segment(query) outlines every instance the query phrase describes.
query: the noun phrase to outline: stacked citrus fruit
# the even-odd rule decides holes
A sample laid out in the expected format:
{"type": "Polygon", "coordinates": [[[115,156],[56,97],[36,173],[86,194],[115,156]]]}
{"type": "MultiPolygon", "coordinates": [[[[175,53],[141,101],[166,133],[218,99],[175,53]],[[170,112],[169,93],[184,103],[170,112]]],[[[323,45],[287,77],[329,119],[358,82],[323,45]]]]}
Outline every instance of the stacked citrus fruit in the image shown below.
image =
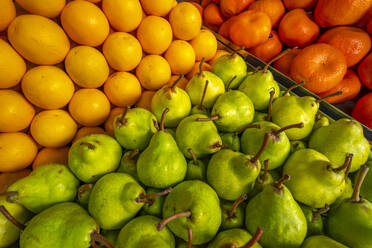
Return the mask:
{"type": "MultiPolygon", "coordinates": [[[[202,20],[199,10],[192,3],[179,3],[175,0],[96,0],[84,1],[48,0],[44,1],[32,0],[0,0],[0,172],[7,173],[23,170],[30,165],[34,168],[47,162],[67,163],[68,145],[82,136],[93,133],[107,133],[113,135],[112,119],[121,113],[126,105],[136,105],[148,109],[154,92],[166,84],[174,82],[181,74],[192,76],[202,58],[213,61],[218,45],[215,37],[209,30],[201,30],[202,20]]],[[[5,178],[18,178],[27,174],[27,170],[7,176],[5,178]]],[[[186,77],[178,86],[185,87],[187,83],[186,77]]]]}

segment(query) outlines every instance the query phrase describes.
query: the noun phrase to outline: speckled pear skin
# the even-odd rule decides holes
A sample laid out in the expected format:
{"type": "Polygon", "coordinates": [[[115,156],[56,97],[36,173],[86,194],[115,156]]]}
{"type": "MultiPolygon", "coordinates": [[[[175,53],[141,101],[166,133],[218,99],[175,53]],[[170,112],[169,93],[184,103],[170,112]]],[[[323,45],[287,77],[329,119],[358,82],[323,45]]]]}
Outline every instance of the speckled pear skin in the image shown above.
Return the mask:
{"type": "Polygon", "coordinates": [[[175,214],[187,211],[191,211],[191,217],[189,218],[185,217],[179,218],[168,223],[167,226],[175,235],[188,242],[188,236],[187,227],[190,226],[193,234],[193,244],[197,245],[206,243],[213,239],[217,232],[221,224],[221,211],[219,198],[214,190],[207,184],[199,180],[188,180],[176,185],[172,191],[166,197],[163,208],[163,218],[166,218],[175,214]]]}
{"type": "Polygon", "coordinates": [[[240,136],[235,133],[220,133],[220,136],[222,140],[223,147],[229,149],[236,151],[240,151],[240,146],[241,148],[240,141],[240,136]]]}
{"type": "Polygon", "coordinates": [[[353,188],[352,183],[350,178],[348,177],[345,182],[345,190],[343,192],[336,200],[331,206],[333,208],[335,207],[345,200],[351,198],[351,197],[353,193],[353,188]]]}
{"type": "Polygon", "coordinates": [[[222,220],[221,229],[224,230],[235,228],[243,228],[245,219],[244,217],[245,215],[245,210],[246,204],[242,203],[235,209],[235,213],[234,214],[231,218],[229,217],[230,213],[230,211],[234,203],[235,202],[222,200],[221,203],[222,220]]]}
{"type": "Polygon", "coordinates": [[[315,121],[315,116],[319,108],[319,104],[315,102],[315,98],[308,96],[302,97],[294,96],[290,96],[286,95],[277,99],[273,102],[272,111],[272,122],[276,124],[281,128],[292,124],[300,123],[302,122],[305,126],[302,128],[289,129],[285,131],[290,141],[291,140],[300,140],[305,138],[312,132],[315,121]]]}
{"type": "Polygon", "coordinates": [[[217,76],[221,78],[225,85],[227,87],[231,80],[236,76],[236,77],[229,87],[232,89],[236,89],[241,83],[247,74],[247,65],[243,58],[239,55],[239,54],[236,53],[232,54],[227,54],[222,56],[215,60],[212,67],[212,72],[216,74],[217,76]]]}
{"type": "Polygon", "coordinates": [[[101,177],[106,174],[114,171],[118,168],[122,153],[121,145],[112,137],[104,134],[91,134],[80,139],[72,145],[69,151],[68,165],[71,170],[79,179],[85,183],[94,183],[101,177]]]}
{"type": "Polygon", "coordinates": [[[209,118],[205,115],[195,114],[197,115],[192,115],[185,118],[181,121],[176,130],[176,140],[179,147],[186,158],[192,159],[192,157],[188,150],[191,148],[195,154],[197,158],[203,158],[218,151],[222,148],[214,145],[218,144],[222,146],[222,141],[217,129],[213,121],[195,121],[199,118],[209,118]]]}
{"type": "Polygon", "coordinates": [[[306,239],[301,247],[304,248],[316,248],[320,247],[325,248],[348,248],[348,247],[326,236],[322,235],[315,235],[317,236],[312,236],[306,239]]]}
{"type": "Polygon", "coordinates": [[[215,190],[220,198],[227,200],[233,201],[237,199],[242,195],[251,191],[260,172],[261,164],[258,160],[256,164],[250,163],[251,156],[239,152],[235,152],[229,149],[223,149],[212,156],[207,168],[207,181],[215,190]]]}
{"type": "Polygon", "coordinates": [[[187,170],[187,163],[185,158],[179,149],[176,142],[172,136],[172,135],[164,131],[160,131],[153,135],[153,136],[148,147],[139,155],[137,162],[137,172],[139,180],[145,185],[149,187],[158,188],[163,189],[180,182],[185,178],[187,170]]]}
{"type": "Polygon", "coordinates": [[[199,114],[203,115],[210,116],[210,110],[205,108],[205,107],[200,108],[200,105],[194,105],[196,106],[192,107],[190,115],[199,114]]]}
{"type": "Polygon", "coordinates": [[[362,165],[366,163],[370,152],[370,147],[369,143],[363,134],[363,129],[359,123],[353,120],[345,119],[340,119],[327,126],[321,127],[314,131],[309,140],[309,147],[318,151],[327,156],[335,168],[342,165],[346,156],[349,154],[353,154],[353,158],[350,170],[351,173],[359,169],[362,165]]]}
{"type": "Polygon", "coordinates": [[[117,248],[174,248],[175,246],[175,239],[173,235],[166,226],[162,231],[157,231],[156,224],[162,220],[157,217],[149,215],[144,216],[136,217],[126,224],[121,230],[118,237],[117,244],[117,248]]]}
{"type": "MultiPolygon", "coordinates": [[[[252,236],[249,232],[243,229],[237,228],[233,228],[235,229],[231,229],[220,232],[215,238],[208,246],[207,248],[215,248],[234,247],[242,247],[246,244],[251,240],[252,236]]],[[[258,243],[256,243],[250,247],[255,248],[259,248],[263,247],[258,243]]]]}
{"type": "Polygon", "coordinates": [[[157,130],[153,122],[156,121],[156,117],[149,111],[145,109],[136,107],[136,108],[129,109],[125,115],[125,123],[121,123],[119,120],[122,118],[122,114],[118,115],[113,121],[114,127],[114,131],[116,140],[120,143],[120,145],[127,149],[132,150],[138,149],[141,150],[145,149],[149,143],[152,136],[157,130]]]}
{"type": "Polygon", "coordinates": [[[88,208],[89,199],[93,186],[93,184],[84,184],[79,187],[76,201],[83,207],[86,209],[88,208]]]}
{"type": "Polygon", "coordinates": [[[119,167],[117,171],[117,172],[126,173],[130,175],[138,181],[137,169],[137,165],[136,165],[138,157],[138,153],[135,157],[132,157],[133,151],[126,151],[123,155],[121,159],[119,167]]]}
{"type": "Polygon", "coordinates": [[[299,150],[307,148],[307,144],[305,142],[301,141],[290,141],[290,146],[291,144],[290,151],[291,154],[299,150]]]}
{"type": "Polygon", "coordinates": [[[138,183],[136,180],[129,175],[124,173],[110,173],[98,180],[94,186],[91,193],[88,206],[89,212],[95,219],[97,221],[101,228],[108,230],[113,230],[122,228],[126,223],[138,213],[143,206],[141,202],[137,203],[136,200],[144,190],[138,183]]]}
{"type": "Polygon", "coordinates": [[[322,217],[320,216],[313,218],[313,213],[317,210],[302,204],[300,204],[300,206],[303,212],[307,222],[307,237],[315,235],[320,235],[324,234],[324,225],[322,217]]]}
{"type": "Polygon", "coordinates": [[[258,111],[255,111],[253,122],[255,122],[266,121],[267,119],[268,114],[267,113],[263,113],[258,111]]]}
{"type": "Polygon", "coordinates": [[[219,116],[219,119],[214,121],[219,131],[226,132],[235,132],[246,126],[252,122],[254,117],[254,109],[252,101],[243,93],[239,91],[235,90],[231,90],[218,97],[212,109],[211,116],[219,116]]]}
{"type": "Polygon", "coordinates": [[[45,210],[36,216],[26,225],[26,229],[21,233],[20,242],[20,248],[52,248],[50,247],[59,248],[65,247],[84,248],[89,248],[91,239],[90,234],[95,230],[99,231],[97,224],[93,218],[89,216],[87,212],[77,203],[67,202],[57,204],[45,210]]]}
{"type": "Polygon", "coordinates": [[[360,191],[361,196],[371,202],[372,200],[372,168],[372,161],[368,161],[366,165],[370,168],[369,173],[367,173],[360,191]]]}
{"type": "Polygon", "coordinates": [[[306,219],[301,209],[292,196],[287,187],[283,185],[282,189],[278,189],[272,184],[264,187],[263,191],[258,194],[248,202],[246,210],[245,221],[245,226],[250,233],[254,233],[260,226],[264,232],[264,233],[259,242],[263,247],[272,248],[291,248],[300,247],[306,235],[307,227],[306,219]]]}
{"type": "Polygon", "coordinates": [[[191,159],[188,163],[187,168],[187,173],[185,179],[188,180],[198,180],[205,181],[206,179],[206,169],[207,165],[201,160],[197,160],[196,163],[192,160],[191,159]]]}
{"type": "MultiPolygon", "coordinates": [[[[143,209],[144,213],[148,215],[151,215],[156,216],[160,218],[162,217],[162,210],[165,198],[165,196],[158,196],[152,199],[154,201],[150,204],[144,204],[143,209]]],[[[147,188],[146,190],[146,194],[151,194],[160,192],[163,191],[158,189],[152,188],[147,188]]]]}
{"type": "Polygon", "coordinates": [[[22,205],[33,213],[38,213],[48,208],[57,203],[72,201],[75,199],[80,182],[78,180],[71,172],[67,166],[58,164],[48,164],[39,167],[33,171],[32,171],[30,175],[21,179],[14,183],[8,188],[8,192],[16,191],[18,194],[16,202],[22,205]]]}

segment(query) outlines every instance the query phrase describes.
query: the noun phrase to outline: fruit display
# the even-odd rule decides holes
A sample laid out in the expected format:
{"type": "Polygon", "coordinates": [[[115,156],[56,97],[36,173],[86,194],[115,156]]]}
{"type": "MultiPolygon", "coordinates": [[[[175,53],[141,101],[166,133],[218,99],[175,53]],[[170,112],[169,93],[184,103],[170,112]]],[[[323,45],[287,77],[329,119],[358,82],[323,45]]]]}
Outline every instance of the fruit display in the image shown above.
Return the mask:
{"type": "Polygon", "coordinates": [[[371,89],[371,67],[372,1],[357,0],[345,1],[321,0],[251,0],[247,1],[225,0],[195,0],[195,4],[201,8],[205,25],[238,47],[244,47],[246,51],[263,61],[268,62],[288,47],[293,50],[273,65],[276,69],[297,82],[304,82],[304,87],[321,97],[340,90],[342,95],[329,98],[325,101],[333,104],[368,127],[372,129],[369,107],[359,103],[364,95],[368,95],[371,89]],[[360,114],[353,114],[356,110],[360,114]],[[353,107],[358,109],[353,111],[353,107]]]}

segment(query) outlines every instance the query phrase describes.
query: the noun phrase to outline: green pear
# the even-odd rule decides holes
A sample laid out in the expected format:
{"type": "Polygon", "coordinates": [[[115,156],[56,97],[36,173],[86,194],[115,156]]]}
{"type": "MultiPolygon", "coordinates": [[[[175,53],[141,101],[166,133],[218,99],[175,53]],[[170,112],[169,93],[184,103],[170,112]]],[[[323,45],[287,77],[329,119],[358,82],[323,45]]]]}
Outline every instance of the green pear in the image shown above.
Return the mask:
{"type": "Polygon", "coordinates": [[[233,53],[224,55],[215,60],[212,67],[212,72],[222,79],[222,80],[227,88],[228,85],[235,76],[236,78],[230,86],[230,88],[235,89],[239,86],[247,74],[247,65],[242,56],[241,56],[235,52],[233,53]]]}
{"type": "MultiPolygon", "coordinates": [[[[261,192],[266,185],[274,183],[275,180],[274,179],[270,173],[268,172],[269,168],[269,160],[265,160],[263,164],[264,164],[263,169],[261,169],[260,173],[256,180],[253,190],[249,193],[249,198],[253,198],[255,196],[260,192],[261,192]]],[[[280,176],[278,176],[278,181],[280,178],[280,176]]]]}
{"type": "Polygon", "coordinates": [[[185,178],[187,170],[187,163],[185,158],[179,149],[176,142],[171,135],[164,130],[164,119],[169,109],[166,109],[163,113],[161,120],[161,128],[151,139],[149,146],[140,154],[137,163],[137,171],[138,177],[143,184],[149,187],[160,188],[165,188],[180,182],[185,178]]]}
{"type": "Polygon", "coordinates": [[[347,177],[345,183],[345,189],[341,195],[336,200],[332,205],[333,208],[342,202],[346,199],[352,198],[351,197],[352,195],[354,190],[353,189],[352,183],[349,177],[347,177]]]}
{"type": "Polygon", "coordinates": [[[122,150],[118,142],[110,136],[103,134],[91,134],[80,139],[71,146],[68,156],[68,165],[71,170],[79,179],[85,183],[94,183],[101,177],[106,174],[114,171],[118,168],[122,154],[122,150]]]}
{"type": "Polygon", "coordinates": [[[203,61],[199,65],[199,72],[194,75],[188,83],[186,87],[186,91],[190,97],[192,105],[198,105],[201,101],[204,95],[203,106],[208,109],[208,108],[212,108],[217,98],[225,92],[225,86],[222,80],[218,76],[211,72],[207,71],[202,71],[202,67],[203,61]],[[203,95],[203,91],[206,87],[205,85],[208,80],[209,82],[207,90],[203,95]]]}
{"type": "Polygon", "coordinates": [[[148,145],[153,134],[157,132],[157,126],[156,117],[149,111],[145,109],[141,108],[134,108],[130,109],[127,105],[123,114],[118,115],[113,122],[115,137],[120,144],[122,146],[126,149],[133,150],[137,149],[141,150],[145,149],[148,145]]]}
{"type": "Polygon", "coordinates": [[[311,207],[316,208],[321,208],[325,206],[325,204],[331,205],[337,198],[341,196],[345,189],[345,183],[351,162],[353,158],[352,153],[344,159],[345,163],[341,167],[333,168],[332,165],[326,156],[312,149],[302,149],[292,154],[288,159],[283,168],[283,173],[286,174],[291,175],[291,180],[285,184],[293,195],[294,199],[311,207]]]}
{"type": "Polygon", "coordinates": [[[136,217],[126,224],[121,230],[119,234],[117,244],[117,248],[174,248],[175,246],[175,239],[173,235],[166,226],[161,230],[156,229],[156,224],[162,220],[154,216],[148,215],[144,216],[136,217]]]}
{"type": "Polygon", "coordinates": [[[222,146],[222,141],[217,129],[213,121],[203,121],[208,117],[204,115],[196,114],[187,117],[181,121],[176,130],[176,140],[179,147],[186,158],[192,159],[189,149],[191,148],[197,158],[202,158],[214,153],[220,150],[222,146]]]}
{"type": "Polygon", "coordinates": [[[173,139],[176,139],[176,128],[166,128],[165,131],[172,135],[173,139]]]}
{"type": "Polygon", "coordinates": [[[291,178],[286,174],[278,183],[266,185],[263,190],[247,203],[245,218],[245,224],[248,231],[253,233],[259,226],[266,233],[260,238],[260,243],[264,247],[270,248],[273,247],[277,248],[300,247],[306,235],[307,229],[306,219],[300,207],[293,198],[291,193],[283,183],[291,178]]]}
{"type": "Polygon", "coordinates": [[[89,198],[91,193],[92,187],[93,189],[93,184],[82,184],[78,189],[77,197],[77,201],[80,205],[86,209],[88,208],[89,198]]]}
{"type": "Polygon", "coordinates": [[[240,151],[240,139],[238,133],[234,132],[236,133],[220,133],[220,136],[222,140],[222,144],[224,148],[229,149],[236,151],[240,151]]]}
{"type": "Polygon", "coordinates": [[[102,228],[101,233],[101,235],[105,237],[108,241],[116,247],[117,245],[117,241],[119,233],[120,230],[103,230],[102,228]]]}
{"type": "Polygon", "coordinates": [[[192,155],[193,159],[188,162],[187,171],[185,179],[188,180],[198,180],[205,181],[206,177],[206,165],[202,160],[198,160],[193,152],[191,148],[190,147],[189,152],[192,155]]]}
{"type": "Polygon", "coordinates": [[[305,142],[297,140],[293,141],[290,141],[290,154],[291,154],[299,150],[307,148],[307,146],[305,142]]]}
{"type": "Polygon", "coordinates": [[[268,115],[267,113],[263,113],[258,111],[255,111],[253,122],[256,123],[254,122],[267,121],[267,117],[268,115]]]}
{"type": "Polygon", "coordinates": [[[48,164],[41,166],[32,171],[30,175],[19,180],[14,183],[8,188],[7,195],[7,200],[10,202],[15,202],[21,204],[30,211],[34,213],[38,213],[51,206],[57,203],[71,201],[75,199],[79,185],[79,182],[71,172],[67,166],[58,164],[48,164]]]}
{"type": "Polygon", "coordinates": [[[0,198],[0,248],[4,248],[8,247],[16,242],[19,238],[20,234],[20,230],[24,229],[24,225],[33,215],[25,208],[21,205],[16,203],[9,203],[3,194],[0,198]]]}
{"type": "Polygon", "coordinates": [[[359,172],[352,197],[345,200],[336,207],[331,209],[328,215],[328,219],[327,231],[330,237],[350,247],[357,248],[370,248],[372,245],[372,203],[367,200],[359,197],[360,189],[367,172],[369,168],[366,166],[362,166],[359,172]]]}
{"type": "Polygon", "coordinates": [[[144,204],[143,202],[137,200],[144,191],[144,189],[130,175],[123,173],[111,173],[104,176],[96,182],[91,192],[89,199],[88,208],[89,212],[95,219],[103,229],[110,230],[120,229],[126,223],[137,214],[144,204]]]}
{"type": "MultiPolygon", "coordinates": [[[[372,174],[371,172],[367,174],[364,180],[364,182],[361,188],[360,193],[362,197],[371,202],[372,202],[372,174]]],[[[367,165],[370,169],[372,165],[372,161],[368,161],[366,165],[367,165]]]]}
{"type": "Polygon", "coordinates": [[[320,247],[325,248],[348,248],[348,247],[326,236],[322,235],[314,235],[316,236],[312,236],[306,239],[301,247],[304,248],[316,248],[320,247]]]}
{"type": "Polygon", "coordinates": [[[157,224],[158,230],[162,230],[167,225],[174,234],[186,241],[189,241],[189,237],[192,237],[192,244],[203,244],[209,242],[216,235],[221,223],[221,211],[219,199],[215,191],[207,184],[198,180],[190,180],[182,182],[174,187],[174,189],[166,196],[163,208],[163,220],[157,224]]]}
{"type": "Polygon", "coordinates": [[[148,194],[144,194],[140,195],[140,198],[136,201],[140,201],[146,203],[143,208],[144,213],[148,215],[151,215],[161,217],[162,213],[163,203],[164,205],[165,195],[166,195],[170,192],[171,192],[172,188],[171,187],[165,190],[161,190],[153,188],[149,188],[146,190],[148,194]]]}
{"type": "Polygon", "coordinates": [[[314,125],[313,130],[315,130],[321,127],[328,126],[329,126],[329,119],[325,116],[320,116],[318,120],[317,118],[316,121],[314,125]]]}
{"type": "Polygon", "coordinates": [[[210,114],[210,110],[203,106],[203,105],[205,98],[209,83],[210,83],[207,79],[205,85],[205,86],[203,90],[202,96],[199,104],[192,107],[191,111],[191,115],[198,114],[206,115],[209,116],[210,114]]]}
{"type": "Polygon", "coordinates": [[[126,151],[123,155],[121,159],[120,165],[117,171],[117,172],[126,173],[130,175],[138,181],[139,181],[137,173],[137,161],[139,153],[139,151],[137,148],[136,150],[128,151],[126,151]]]}
{"type": "Polygon", "coordinates": [[[76,203],[68,202],[57,204],[38,214],[28,222],[20,237],[20,248],[40,248],[63,247],[86,248],[92,246],[97,248],[96,241],[107,247],[114,248],[114,246],[102,236],[98,233],[99,231],[97,223],[81,206],[76,203]]]}
{"type": "Polygon", "coordinates": [[[329,205],[325,205],[324,208],[318,209],[314,209],[308,206],[300,204],[300,206],[303,212],[307,222],[307,237],[315,235],[320,235],[324,234],[324,228],[323,230],[324,225],[322,215],[328,212],[330,208],[329,205]]]}
{"type": "Polygon", "coordinates": [[[185,117],[189,115],[191,110],[191,103],[190,98],[186,92],[182,89],[175,85],[183,78],[182,74],[174,83],[173,85],[165,85],[155,93],[152,99],[151,104],[151,111],[156,117],[159,123],[160,122],[162,114],[167,107],[169,111],[164,120],[165,127],[176,127],[181,120],[185,117]]]}
{"type": "Polygon", "coordinates": [[[234,247],[251,248],[249,247],[256,248],[260,248],[262,247],[258,242],[263,234],[264,233],[262,229],[258,228],[254,236],[253,237],[250,233],[243,229],[237,228],[233,228],[235,229],[231,229],[220,232],[215,238],[208,246],[208,248],[223,248],[234,247]]]}
{"type": "Polygon", "coordinates": [[[336,166],[340,166],[343,164],[344,158],[348,154],[353,154],[353,160],[351,165],[350,172],[357,171],[360,167],[362,165],[366,163],[369,155],[370,147],[368,140],[364,137],[362,126],[356,121],[348,119],[340,119],[327,126],[319,128],[311,135],[309,142],[309,147],[322,153],[329,158],[330,161],[336,166]]]}
{"type": "Polygon", "coordinates": [[[221,229],[225,230],[227,229],[238,228],[242,228],[244,225],[244,212],[246,204],[244,204],[244,202],[247,198],[247,194],[244,194],[240,197],[234,202],[222,200],[221,203],[222,220],[221,229]]]}

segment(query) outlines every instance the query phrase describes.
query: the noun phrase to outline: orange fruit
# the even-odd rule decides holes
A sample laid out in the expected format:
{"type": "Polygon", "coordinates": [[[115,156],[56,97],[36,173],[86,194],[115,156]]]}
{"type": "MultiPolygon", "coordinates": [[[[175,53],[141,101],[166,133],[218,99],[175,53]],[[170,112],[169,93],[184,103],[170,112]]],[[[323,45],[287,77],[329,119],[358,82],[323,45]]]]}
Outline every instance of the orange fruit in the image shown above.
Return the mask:
{"type": "Polygon", "coordinates": [[[33,104],[40,108],[47,109],[56,109],[61,108],[68,104],[74,92],[75,88],[73,83],[66,73],[62,70],[55,66],[39,66],[33,68],[26,72],[22,80],[22,90],[26,98],[33,104]]]}
{"type": "MultiPolygon", "coordinates": [[[[187,84],[189,80],[185,77],[183,77],[183,78],[179,80],[176,86],[181,89],[185,90],[187,84]]],[[[175,82],[177,80],[180,78],[180,75],[172,75],[170,81],[169,80],[168,85],[172,86],[175,82]]]]}
{"type": "Polygon", "coordinates": [[[123,107],[127,105],[133,105],[137,102],[141,95],[141,85],[137,78],[133,74],[126,72],[117,72],[110,75],[110,76],[104,85],[104,92],[111,103],[116,106],[123,107]]]}
{"type": "Polygon", "coordinates": [[[238,16],[234,16],[230,18],[226,21],[219,27],[218,34],[219,34],[223,37],[229,39],[230,39],[230,27],[233,22],[237,17],[238,16]]]}
{"type": "Polygon", "coordinates": [[[193,48],[188,42],[181,40],[174,40],[169,47],[164,56],[164,57],[168,62],[170,66],[172,74],[187,74],[192,68],[195,62],[195,53],[193,48]]]}
{"type": "Polygon", "coordinates": [[[215,56],[217,49],[217,42],[216,38],[212,32],[204,29],[200,31],[200,32],[190,43],[193,48],[195,52],[195,56],[197,61],[201,61],[204,57],[206,61],[207,61],[211,59],[215,56]]]}
{"type": "Polygon", "coordinates": [[[34,159],[36,155],[38,150],[37,145],[32,138],[28,135],[24,133],[18,132],[11,133],[0,133],[0,172],[13,172],[24,169],[30,165],[34,159]]]}
{"type": "Polygon", "coordinates": [[[309,10],[313,9],[318,0],[283,0],[284,6],[285,4],[286,9],[290,10],[298,8],[303,8],[301,9],[309,10]]]}
{"type": "Polygon", "coordinates": [[[12,0],[3,0],[1,1],[0,2],[0,32],[6,30],[8,26],[11,22],[16,16],[16,9],[12,0]]]}
{"type": "Polygon", "coordinates": [[[175,0],[159,0],[155,1],[151,0],[140,0],[142,7],[147,14],[150,15],[161,16],[165,16],[169,13],[171,9],[177,5],[177,1],[175,0]]]}
{"type": "Polygon", "coordinates": [[[11,90],[0,90],[0,132],[14,132],[22,130],[28,127],[32,120],[35,114],[35,110],[31,104],[19,93],[15,91],[11,90]]]}
{"type": "Polygon", "coordinates": [[[40,112],[36,115],[31,123],[30,130],[32,136],[39,145],[46,147],[61,147],[67,145],[72,140],[75,135],[77,129],[77,125],[67,111],[61,110],[46,110],[40,112]]]}
{"type": "Polygon", "coordinates": [[[58,16],[64,7],[66,3],[66,0],[15,0],[22,8],[29,12],[33,14],[44,16],[49,18],[53,18],[58,16]]]}
{"type": "Polygon", "coordinates": [[[302,49],[296,48],[292,48],[288,53],[284,55],[273,63],[274,68],[286,75],[289,76],[290,76],[290,72],[291,64],[293,60],[301,50],[302,49]]]}
{"type": "Polygon", "coordinates": [[[151,111],[151,103],[153,95],[157,92],[154,91],[144,91],[141,96],[139,100],[136,104],[136,107],[138,107],[146,109],[150,111],[151,111]]]}
{"type": "MultiPolygon", "coordinates": [[[[124,112],[124,108],[117,107],[112,109],[111,110],[111,111],[108,118],[107,119],[104,124],[104,126],[106,134],[110,135],[110,136],[114,137],[114,131],[113,122],[116,116],[123,113],[124,112]]],[[[141,97],[144,95],[143,93],[141,97]]],[[[146,92],[145,90],[144,94],[146,92]]]]}
{"type": "Polygon", "coordinates": [[[372,35],[372,17],[371,19],[368,23],[366,27],[367,32],[372,35]]]}
{"type": "Polygon", "coordinates": [[[370,128],[372,128],[372,92],[365,95],[357,101],[357,102],[352,112],[352,114],[353,118],[354,118],[370,128]]]}
{"type": "Polygon", "coordinates": [[[219,6],[214,3],[210,3],[210,4],[206,6],[206,7],[203,11],[203,21],[208,25],[217,25],[217,26],[221,25],[224,21],[224,17],[223,17],[221,12],[219,6]]]}
{"type": "Polygon", "coordinates": [[[136,69],[136,75],[139,80],[141,84],[145,89],[152,90],[156,90],[160,88],[169,82],[171,75],[171,70],[169,64],[166,59],[158,55],[148,55],[143,58],[140,63],[136,69]]]}
{"type": "Polygon", "coordinates": [[[200,13],[197,7],[190,3],[186,2],[182,2],[172,9],[169,15],[169,21],[172,27],[173,31],[175,37],[182,40],[190,40],[196,37],[199,33],[201,28],[202,20],[200,13]]]}
{"type": "Polygon", "coordinates": [[[320,29],[318,25],[310,19],[307,13],[302,9],[295,9],[286,13],[280,22],[278,31],[281,41],[289,46],[294,47],[294,46],[303,47],[313,43],[319,35],[320,29]]]}
{"type": "Polygon", "coordinates": [[[139,0],[127,0],[123,1],[117,0],[102,0],[102,8],[108,19],[111,25],[115,30],[123,32],[129,32],[134,31],[138,27],[141,22],[142,18],[142,8],[139,0]]]}
{"type": "MultiPolygon", "coordinates": [[[[194,75],[200,71],[199,69],[200,65],[201,62],[197,62],[192,69],[187,75],[186,77],[190,80],[194,75]]],[[[202,70],[205,71],[210,71],[212,70],[212,66],[209,64],[204,62],[202,65],[202,70]]]]}
{"type": "Polygon", "coordinates": [[[249,5],[253,3],[255,1],[253,0],[222,0],[220,1],[221,11],[224,16],[229,18],[230,17],[238,14],[247,9],[249,5]]]}
{"type": "Polygon", "coordinates": [[[103,92],[97,89],[81,89],[76,91],[71,100],[69,104],[69,111],[72,117],[80,124],[84,126],[97,126],[102,124],[107,118],[109,114],[110,110],[110,103],[109,101],[103,92]]]}
{"type": "Polygon", "coordinates": [[[18,171],[14,172],[0,173],[0,194],[3,194],[7,192],[8,187],[18,180],[27,176],[31,173],[31,170],[29,169],[25,169],[18,171]]]}
{"type": "Polygon", "coordinates": [[[212,59],[208,60],[208,62],[212,67],[215,61],[216,60],[220,57],[224,55],[226,55],[230,53],[225,50],[219,49],[216,52],[215,56],[212,59]]]}
{"type": "Polygon", "coordinates": [[[77,132],[74,139],[73,139],[72,143],[74,143],[80,139],[91,134],[103,134],[106,132],[100,127],[81,127],[77,132]]]}
{"type": "Polygon", "coordinates": [[[172,33],[172,29],[168,21],[162,17],[154,16],[148,16],[143,19],[137,31],[137,37],[144,51],[150,54],[160,55],[166,51],[171,43],[173,37],[172,33]]]}
{"type": "Polygon", "coordinates": [[[271,31],[272,37],[270,38],[265,42],[253,48],[249,49],[249,52],[265,62],[269,62],[271,60],[276,56],[282,51],[282,44],[279,38],[279,37],[275,31],[271,31]]]}
{"type": "Polygon", "coordinates": [[[103,53],[111,67],[116,70],[121,71],[130,71],[136,68],[141,60],[142,56],[142,48],[138,40],[132,35],[127,33],[121,32],[115,32],[110,34],[104,43],[103,48],[103,53]]]}
{"type": "Polygon", "coordinates": [[[270,18],[272,25],[272,27],[276,27],[284,14],[285,14],[285,8],[281,0],[258,0],[249,5],[249,10],[255,10],[263,12],[267,14],[270,18]]]}
{"type": "Polygon", "coordinates": [[[359,77],[363,84],[365,86],[370,89],[372,89],[372,53],[369,54],[369,55],[365,57],[359,65],[358,68],[358,73],[359,77]]]}
{"type": "Polygon", "coordinates": [[[32,169],[34,170],[40,166],[43,165],[50,163],[55,163],[59,164],[68,165],[68,159],[69,147],[63,147],[61,148],[44,148],[39,151],[34,160],[32,164],[32,169]]]}
{"type": "Polygon", "coordinates": [[[61,23],[64,29],[70,38],[77,43],[83,45],[94,46],[92,47],[98,46],[104,42],[109,33],[109,23],[104,13],[94,4],[90,2],[81,0],[76,0],[68,3],[63,10],[61,14],[61,23]]]}
{"type": "Polygon", "coordinates": [[[303,48],[292,61],[290,72],[291,76],[295,81],[300,82],[305,81],[304,87],[315,93],[320,93],[325,92],[331,89],[341,82],[347,70],[347,65],[346,60],[342,53],[337,49],[327,44],[321,43],[316,44],[303,48]]]}
{"type": "Polygon", "coordinates": [[[102,53],[98,50],[94,48],[87,46],[76,46],[70,50],[65,60],[65,67],[66,71],[74,82],[79,86],[85,88],[97,88],[103,85],[108,77],[109,73],[109,67],[105,58],[102,53]]]}
{"type": "Polygon", "coordinates": [[[10,44],[0,38],[0,88],[9,88],[17,85],[20,81],[26,71],[26,64],[22,57],[12,48],[10,44]]]}
{"type": "Polygon", "coordinates": [[[371,39],[368,33],[363,30],[359,28],[353,27],[337,27],[329,30],[324,33],[318,40],[319,43],[326,43],[340,50],[344,55],[346,59],[348,67],[354,66],[361,61],[363,57],[367,55],[371,48],[371,39]]]}

